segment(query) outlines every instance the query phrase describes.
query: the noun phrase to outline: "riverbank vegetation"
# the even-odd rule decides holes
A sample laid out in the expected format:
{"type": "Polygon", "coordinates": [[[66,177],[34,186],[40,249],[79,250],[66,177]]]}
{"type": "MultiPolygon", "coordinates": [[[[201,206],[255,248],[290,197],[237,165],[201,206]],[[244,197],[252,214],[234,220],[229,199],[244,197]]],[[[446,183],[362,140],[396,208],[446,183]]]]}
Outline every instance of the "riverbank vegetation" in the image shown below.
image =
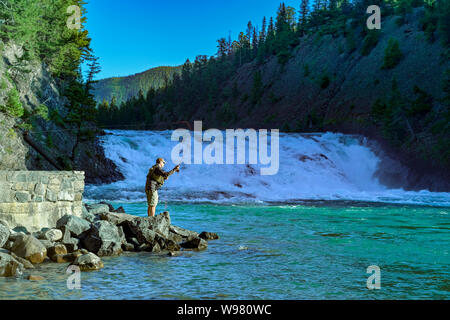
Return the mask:
{"type": "Polygon", "coordinates": [[[63,118],[67,124],[81,126],[82,121],[95,121],[96,104],[91,93],[93,77],[99,70],[97,60],[90,46],[91,39],[84,25],[86,21],[84,7],[85,3],[81,0],[60,0],[56,1],[46,0],[39,1],[27,0],[2,0],[0,4],[0,38],[2,45],[2,53],[11,44],[17,45],[20,49],[21,55],[15,57],[2,76],[5,88],[7,80],[11,88],[8,93],[8,101],[0,110],[16,118],[21,118],[25,124],[33,124],[34,115],[39,115],[43,120],[48,120],[48,112],[45,105],[40,104],[35,112],[26,112],[21,104],[16,86],[21,74],[30,72],[29,64],[37,61],[43,64],[50,72],[52,77],[56,80],[61,94],[68,99],[67,107],[70,112],[63,118]],[[67,9],[73,5],[77,6],[81,9],[80,28],[69,28],[68,25],[72,14],[67,9]],[[81,67],[82,63],[88,63],[89,69],[85,79],[82,74],[81,67]]]}

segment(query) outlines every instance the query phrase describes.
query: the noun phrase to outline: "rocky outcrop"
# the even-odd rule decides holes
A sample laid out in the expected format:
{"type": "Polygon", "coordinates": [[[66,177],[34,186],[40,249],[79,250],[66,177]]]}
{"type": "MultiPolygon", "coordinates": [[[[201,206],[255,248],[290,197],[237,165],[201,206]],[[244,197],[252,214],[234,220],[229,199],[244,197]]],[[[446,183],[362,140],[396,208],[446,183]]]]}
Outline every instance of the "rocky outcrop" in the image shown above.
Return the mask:
{"type": "Polygon", "coordinates": [[[92,271],[101,269],[104,265],[100,257],[120,255],[123,251],[160,253],[165,252],[174,257],[180,255],[183,250],[191,250],[198,251],[207,249],[208,245],[207,240],[218,239],[218,235],[210,232],[197,233],[171,224],[170,214],[165,212],[153,217],[141,217],[116,212],[112,206],[107,204],[92,204],[84,206],[85,214],[91,221],[79,217],[67,215],[60,218],[56,223],[57,228],[45,228],[31,234],[24,227],[17,227],[13,230],[10,229],[7,222],[0,220],[0,237],[3,248],[0,264],[0,276],[14,276],[20,274],[23,269],[30,269],[34,268],[33,264],[39,264],[48,259],[56,263],[70,263],[79,267],[81,271],[92,271]]]}
{"type": "MultiPolygon", "coordinates": [[[[27,114],[34,114],[37,109],[45,106],[48,110],[48,119],[37,117],[33,122],[33,130],[27,131],[18,128],[22,123],[21,119],[13,117],[0,111],[0,170],[81,170],[86,172],[86,182],[91,183],[110,183],[124,178],[114,163],[105,157],[104,151],[97,137],[81,140],[78,136],[78,129],[75,124],[71,124],[65,119],[69,113],[67,100],[61,93],[59,82],[52,77],[47,66],[38,61],[29,61],[23,59],[24,51],[22,47],[12,42],[4,44],[0,42],[0,106],[5,105],[10,90],[17,90],[23,108],[27,114]]],[[[91,123],[92,131],[98,135],[104,134],[91,123]]]]}

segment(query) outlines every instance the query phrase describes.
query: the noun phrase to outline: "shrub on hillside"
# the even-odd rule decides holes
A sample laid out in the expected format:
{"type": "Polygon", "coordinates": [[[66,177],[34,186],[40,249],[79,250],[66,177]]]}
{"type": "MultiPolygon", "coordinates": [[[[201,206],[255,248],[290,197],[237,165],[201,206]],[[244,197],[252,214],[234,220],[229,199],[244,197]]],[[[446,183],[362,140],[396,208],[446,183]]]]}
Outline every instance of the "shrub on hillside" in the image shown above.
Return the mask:
{"type": "Polygon", "coordinates": [[[369,30],[366,36],[363,41],[363,45],[361,50],[361,54],[364,55],[369,55],[372,50],[377,46],[379,40],[380,34],[379,30],[373,29],[375,30],[369,30]]]}
{"type": "Polygon", "coordinates": [[[5,106],[0,106],[0,111],[6,113],[11,116],[14,117],[22,117],[24,114],[24,109],[20,100],[20,97],[18,91],[14,88],[9,91],[6,104],[5,106]]]}
{"type": "Polygon", "coordinates": [[[400,61],[402,57],[402,53],[400,49],[398,40],[391,38],[390,38],[388,42],[388,44],[385,50],[384,60],[383,64],[381,68],[384,69],[391,69],[395,67],[400,61]]]}

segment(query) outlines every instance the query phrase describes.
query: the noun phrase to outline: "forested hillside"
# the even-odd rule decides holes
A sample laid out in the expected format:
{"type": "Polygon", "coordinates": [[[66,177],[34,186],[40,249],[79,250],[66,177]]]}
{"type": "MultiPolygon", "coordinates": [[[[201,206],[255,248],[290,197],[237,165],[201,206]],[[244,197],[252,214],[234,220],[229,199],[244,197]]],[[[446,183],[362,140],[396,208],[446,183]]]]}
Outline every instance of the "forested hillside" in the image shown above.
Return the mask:
{"type": "Polygon", "coordinates": [[[86,171],[87,182],[115,181],[121,177],[113,163],[105,158],[103,150],[95,140],[99,131],[95,124],[96,116],[96,104],[91,93],[95,75],[99,72],[98,58],[92,52],[88,31],[84,28],[85,20],[84,2],[80,0],[40,0],[1,0],[0,6],[0,170],[16,169],[81,170],[86,171]],[[74,5],[80,12],[79,24],[73,18],[77,11],[67,9],[74,5]],[[80,66],[86,61],[89,69],[83,78],[80,66]]]}
{"type": "Polygon", "coordinates": [[[141,73],[125,77],[118,77],[103,79],[94,84],[94,91],[95,99],[98,103],[102,103],[103,101],[110,102],[114,99],[116,106],[131,99],[139,96],[139,91],[146,93],[150,88],[157,89],[164,87],[172,80],[175,73],[180,73],[182,67],[163,67],[165,66],[151,69],[141,73]]]}
{"type": "Polygon", "coordinates": [[[195,62],[186,61],[179,76],[175,76],[171,84],[158,90],[150,90],[146,96],[131,100],[119,109],[100,105],[99,120],[105,127],[114,128],[133,125],[149,129],[166,128],[181,120],[204,120],[204,127],[232,128],[237,127],[278,128],[286,132],[336,131],[363,134],[382,143],[389,152],[418,173],[408,184],[417,188],[442,178],[446,181],[444,188],[448,188],[450,161],[450,65],[449,61],[450,27],[450,0],[360,0],[350,1],[318,0],[312,1],[302,0],[297,9],[281,4],[275,18],[264,18],[258,30],[250,21],[245,32],[241,32],[237,40],[223,38],[218,40],[218,51],[215,57],[198,56],[195,62]],[[368,5],[380,5],[382,19],[381,30],[369,30],[365,22],[369,16],[366,12],[368,5]],[[440,175],[437,179],[424,178],[427,173],[440,175]]]}

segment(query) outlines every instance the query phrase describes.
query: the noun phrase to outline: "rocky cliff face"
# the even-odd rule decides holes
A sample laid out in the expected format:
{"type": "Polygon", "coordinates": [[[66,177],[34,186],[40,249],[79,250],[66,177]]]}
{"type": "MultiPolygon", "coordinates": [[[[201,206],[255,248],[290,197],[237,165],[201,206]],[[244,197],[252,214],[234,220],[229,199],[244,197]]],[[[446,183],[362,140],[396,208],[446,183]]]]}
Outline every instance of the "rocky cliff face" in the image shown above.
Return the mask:
{"type": "Polygon", "coordinates": [[[66,107],[67,99],[61,95],[57,82],[50,75],[45,65],[36,61],[28,61],[23,58],[24,54],[22,48],[14,44],[1,44],[2,49],[0,59],[0,105],[6,105],[11,89],[16,88],[25,113],[32,114],[42,106],[48,109],[48,119],[37,117],[33,120],[32,127],[24,125],[18,117],[14,117],[4,112],[0,112],[0,170],[75,170],[86,171],[86,183],[106,183],[116,181],[123,178],[113,162],[106,158],[102,148],[95,137],[86,141],[77,141],[77,129],[63,120],[68,112],[66,107]]]}

